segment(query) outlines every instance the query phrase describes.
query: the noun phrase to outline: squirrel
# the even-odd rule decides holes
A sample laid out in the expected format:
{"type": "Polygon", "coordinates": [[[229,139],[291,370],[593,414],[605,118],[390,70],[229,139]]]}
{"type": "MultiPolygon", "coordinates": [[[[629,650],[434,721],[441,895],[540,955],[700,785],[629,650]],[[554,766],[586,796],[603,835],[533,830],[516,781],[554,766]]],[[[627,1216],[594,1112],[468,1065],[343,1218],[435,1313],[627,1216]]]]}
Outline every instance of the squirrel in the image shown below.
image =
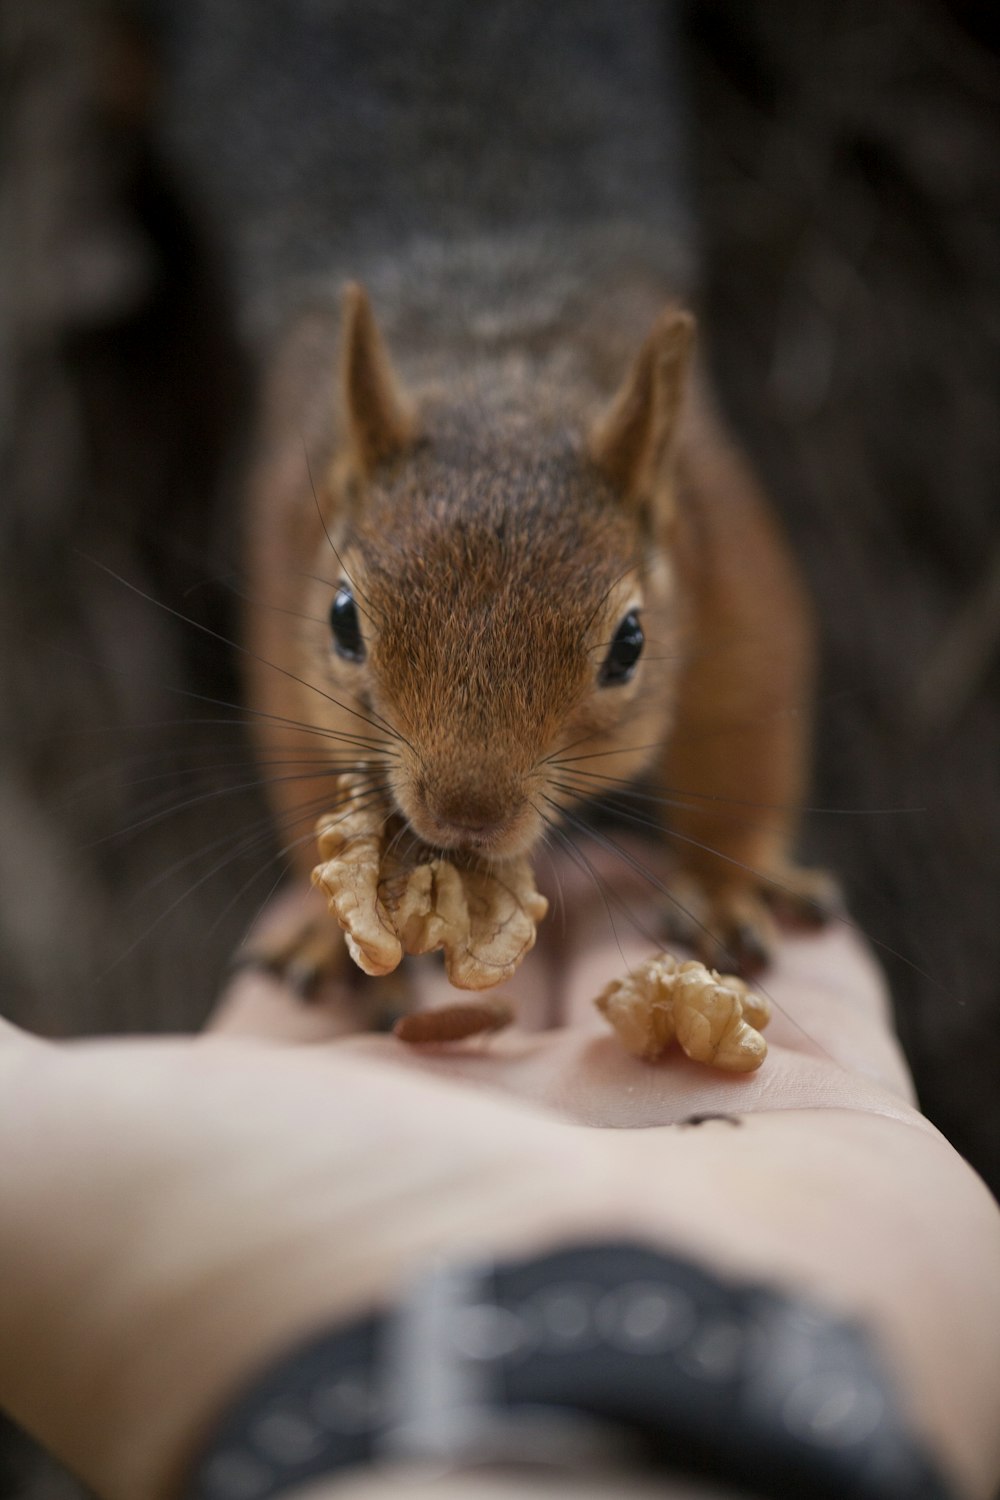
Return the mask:
{"type": "MultiPolygon", "coordinates": [[[[166,83],[176,154],[228,233],[245,324],[261,345],[262,396],[246,526],[248,701],[282,839],[301,877],[315,864],[314,824],[330,807],[332,774],[359,765],[425,845],[501,860],[531,853],[553,826],[569,837],[601,799],[619,807],[639,782],[650,807],[664,807],[680,885],[663,903],[690,913],[689,934],[707,959],[747,975],[765,964],[775,942],[774,914],[820,920],[831,902],[828,880],[796,866],[791,850],[807,775],[814,651],[808,604],[770,507],[716,412],[695,352],[678,118],[672,7],[657,0],[539,7],[525,0],[472,10],[457,0],[320,7],[297,0],[277,12],[228,0],[181,0],[163,14],[176,39],[166,83]]],[[[342,938],[327,913],[250,948],[249,955],[312,983],[342,962],[342,938]]]]}
{"type": "MultiPolygon", "coordinates": [[[[518,286],[532,288],[527,306],[510,295],[514,278],[500,277],[499,303],[424,319],[405,300],[380,302],[389,336],[382,335],[367,289],[348,283],[339,317],[328,309],[306,313],[289,333],[268,397],[249,528],[249,688],[263,761],[289,769],[271,785],[275,808],[303,878],[316,861],[311,829],[331,800],[330,769],[363,765],[371,792],[386,797],[425,846],[498,861],[533,852],[550,827],[575,827],[581,806],[644,781],[669,805],[668,832],[696,945],[707,962],[751,976],[766,963],[775,942],[774,912],[811,922],[827,915],[830,884],[822,874],[796,867],[790,852],[807,773],[813,646],[809,607],[774,518],[743,457],[725,433],[694,360],[695,319],[652,274],[619,276],[622,242],[601,234],[577,250],[574,275],[540,243],[532,259],[518,240],[518,286]]],[[[327,914],[271,939],[262,959],[310,983],[342,963],[342,936],[327,914]]],[[[418,255],[395,285],[419,284],[424,302],[447,308],[449,267],[420,267],[418,255]]]]}

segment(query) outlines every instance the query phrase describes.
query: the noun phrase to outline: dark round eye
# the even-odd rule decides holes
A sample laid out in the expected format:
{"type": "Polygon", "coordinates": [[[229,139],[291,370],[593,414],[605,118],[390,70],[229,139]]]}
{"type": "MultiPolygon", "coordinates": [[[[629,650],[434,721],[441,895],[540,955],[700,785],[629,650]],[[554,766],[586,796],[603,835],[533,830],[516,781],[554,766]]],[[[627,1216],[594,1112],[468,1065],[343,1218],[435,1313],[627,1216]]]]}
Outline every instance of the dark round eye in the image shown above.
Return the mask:
{"type": "Polygon", "coordinates": [[[613,639],[607,656],[601,667],[598,681],[601,686],[626,683],[631,678],[643,648],[644,638],[637,611],[630,611],[621,621],[613,639]]]}
{"type": "Polygon", "coordinates": [[[330,624],[336,653],[349,661],[358,662],[364,659],[365,651],[357,608],[352,592],[347,585],[341,585],[336,594],[330,609],[330,624]]]}

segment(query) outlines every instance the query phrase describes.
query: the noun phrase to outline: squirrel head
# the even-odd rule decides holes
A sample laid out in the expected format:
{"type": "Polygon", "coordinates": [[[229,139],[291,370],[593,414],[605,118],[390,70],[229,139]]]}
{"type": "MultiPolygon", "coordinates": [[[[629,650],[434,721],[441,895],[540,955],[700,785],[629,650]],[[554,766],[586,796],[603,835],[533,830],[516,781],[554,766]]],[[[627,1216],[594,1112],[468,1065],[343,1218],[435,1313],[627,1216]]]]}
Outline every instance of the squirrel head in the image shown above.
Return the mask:
{"type": "Polygon", "coordinates": [[[431,847],[512,857],[529,850],[567,807],[644,769],[670,727],[682,643],[673,554],[678,423],[695,326],[689,313],[670,308],[658,319],[608,410],[571,431],[563,422],[532,421],[532,413],[491,410],[461,395],[418,407],[399,385],[364,290],[355,284],[346,291],[341,355],[339,439],[325,496],[324,529],[309,615],[326,624],[311,646],[310,673],[341,706],[337,729],[385,741],[370,753],[407,824],[431,847]]]}

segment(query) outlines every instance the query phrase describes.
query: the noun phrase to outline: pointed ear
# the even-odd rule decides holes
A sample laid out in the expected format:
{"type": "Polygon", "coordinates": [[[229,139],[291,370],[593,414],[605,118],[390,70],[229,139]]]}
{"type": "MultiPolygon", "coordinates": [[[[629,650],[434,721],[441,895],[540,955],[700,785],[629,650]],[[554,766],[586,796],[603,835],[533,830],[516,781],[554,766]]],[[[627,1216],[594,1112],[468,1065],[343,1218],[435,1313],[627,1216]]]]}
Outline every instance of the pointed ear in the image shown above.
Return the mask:
{"type": "Polygon", "coordinates": [[[380,462],[403,450],[416,437],[416,421],[412,404],[400,391],[366,291],[360,283],[350,283],[344,289],[340,371],[342,415],[346,444],[364,472],[369,472],[380,462]]]}
{"type": "MultiPolygon", "coordinates": [[[[625,499],[635,505],[648,505],[654,497],[672,508],[671,480],[675,455],[680,413],[695,338],[695,320],[691,314],[673,306],[662,314],[648,336],[625,381],[604,417],[597,422],[590,436],[589,449],[593,462],[625,499]]],[[[668,521],[670,516],[659,511],[659,519],[668,521]]]]}

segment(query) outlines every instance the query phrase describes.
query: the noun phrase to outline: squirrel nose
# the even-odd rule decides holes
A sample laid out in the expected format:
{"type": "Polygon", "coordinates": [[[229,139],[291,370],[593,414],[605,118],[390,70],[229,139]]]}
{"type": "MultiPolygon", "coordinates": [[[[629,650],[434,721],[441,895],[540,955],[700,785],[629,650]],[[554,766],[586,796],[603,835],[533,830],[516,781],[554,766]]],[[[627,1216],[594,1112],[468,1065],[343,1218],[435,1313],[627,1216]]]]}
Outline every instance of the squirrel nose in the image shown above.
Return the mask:
{"type": "Polygon", "coordinates": [[[498,825],[495,821],[491,822],[487,821],[469,822],[463,818],[447,817],[440,820],[447,823],[456,830],[474,835],[487,835],[495,830],[498,825]]]}
{"type": "Polygon", "coordinates": [[[521,810],[522,798],[516,789],[508,789],[494,780],[484,779],[473,784],[450,782],[445,787],[419,786],[419,795],[428,816],[440,831],[449,836],[448,842],[482,844],[504,831],[521,810]]]}
{"type": "Polygon", "coordinates": [[[476,834],[487,834],[496,830],[509,816],[509,802],[504,802],[496,796],[465,792],[460,787],[441,795],[429,795],[425,798],[428,809],[437,820],[463,833],[476,834]]]}
{"type": "Polygon", "coordinates": [[[487,853],[503,859],[525,853],[537,841],[541,822],[532,804],[527,782],[507,767],[499,768],[481,759],[457,771],[451,767],[444,768],[439,778],[426,766],[412,779],[406,778],[394,789],[398,805],[419,838],[432,848],[487,853]]]}

